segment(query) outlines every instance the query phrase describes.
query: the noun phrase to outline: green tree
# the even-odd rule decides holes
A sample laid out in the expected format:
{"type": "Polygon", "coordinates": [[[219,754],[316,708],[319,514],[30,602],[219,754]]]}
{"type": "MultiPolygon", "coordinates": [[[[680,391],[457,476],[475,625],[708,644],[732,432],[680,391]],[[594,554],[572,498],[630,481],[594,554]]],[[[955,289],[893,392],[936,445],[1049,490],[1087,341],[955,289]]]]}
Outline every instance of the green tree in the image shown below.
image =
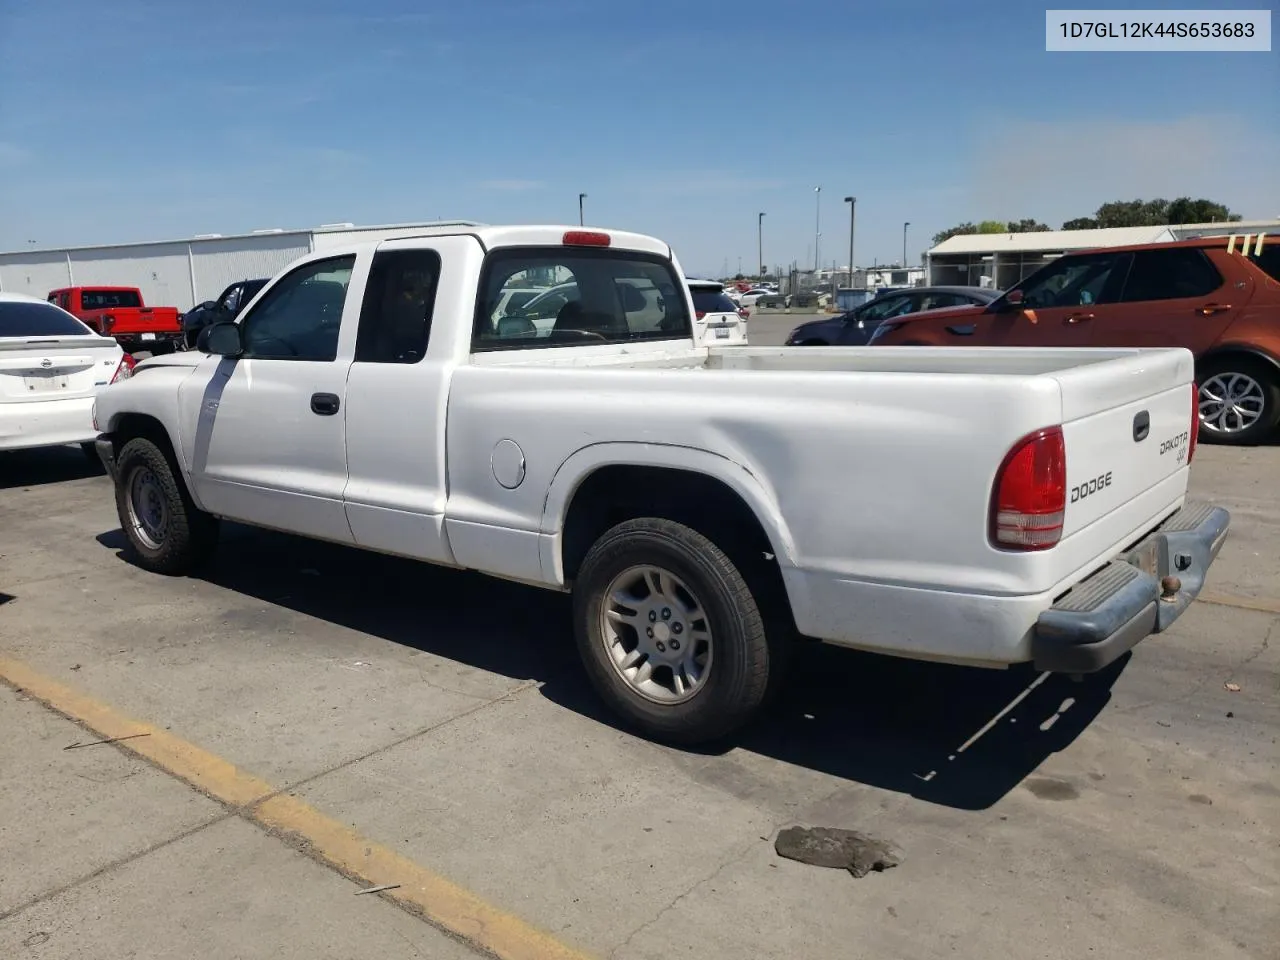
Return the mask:
{"type": "Polygon", "coordinates": [[[1048,225],[1037,221],[1033,219],[1023,219],[1019,221],[1010,221],[1007,226],[1007,232],[1014,233],[1037,232],[1047,232],[1051,229],[1048,225]]]}
{"type": "Polygon", "coordinates": [[[1196,223],[1216,221],[1227,222],[1240,220],[1240,216],[1231,212],[1225,205],[1205,199],[1182,197],[1171,202],[1164,199],[1117,201],[1102,204],[1092,217],[1084,217],[1066,221],[1063,225],[1063,230],[1141,226],[1160,226],[1183,223],[1196,223]]]}
{"type": "Polygon", "coordinates": [[[1230,211],[1226,205],[1205,199],[1194,199],[1182,197],[1171,202],[1168,207],[1168,224],[1189,223],[1232,222],[1241,220],[1241,216],[1230,211]]]}
{"type": "Polygon", "coordinates": [[[976,226],[970,222],[966,222],[939,232],[933,236],[931,244],[935,246],[954,236],[972,234],[978,232],[976,226]]]}

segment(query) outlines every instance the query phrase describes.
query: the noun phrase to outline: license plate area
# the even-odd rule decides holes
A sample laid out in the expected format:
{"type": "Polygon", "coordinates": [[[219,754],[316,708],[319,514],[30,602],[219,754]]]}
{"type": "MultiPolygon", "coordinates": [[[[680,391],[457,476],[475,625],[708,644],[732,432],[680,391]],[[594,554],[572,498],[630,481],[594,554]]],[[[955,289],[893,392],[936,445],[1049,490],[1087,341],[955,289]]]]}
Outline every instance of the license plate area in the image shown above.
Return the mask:
{"type": "Polygon", "coordinates": [[[1149,538],[1124,556],[1125,561],[1134,566],[1158,580],[1164,577],[1168,572],[1167,549],[1164,537],[1156,535],[1149,538]]]}
{"type": "Polygon", "coordinates": [[[40,370],[24,371],[24,384],[28,393],[49,393],[61,391],[67,389],[68,379],[67,374],[40,370]]]}
{"type": "Polygon", "coordinates": [[[141,334],[141,339],[147,341],[156,339],[156,334],[151,332],[141,334]]]}

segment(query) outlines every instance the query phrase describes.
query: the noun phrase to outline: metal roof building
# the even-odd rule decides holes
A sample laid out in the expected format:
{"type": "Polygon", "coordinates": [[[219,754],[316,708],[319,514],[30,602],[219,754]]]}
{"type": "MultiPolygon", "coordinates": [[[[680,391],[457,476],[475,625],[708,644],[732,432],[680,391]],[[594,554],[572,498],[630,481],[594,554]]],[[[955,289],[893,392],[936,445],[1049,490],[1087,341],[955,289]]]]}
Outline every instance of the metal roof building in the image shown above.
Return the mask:
{"type": "Polygon", "coordinates": [[[272,276],[301,256],[358,238],[410,236],[425,228],[476,225],[468,220],[356,227],[350,223],[327,224],[316,228],[288,230],[274,229],[235,235],[202,234],[187,239],[112,245],[23,250],[0,253],[0,290],[45,298],[51,290],[71,286],[130,286],[140,288],[146,303],[159,306],[175,306],[184,311],[201,302],[216,298],[227,285],[239,280],[272,276]]]}
{"type": "Polygon", "coordinates": [[[926,273],[931,284],[987,286],[1006,290],[1042,266],[1070,251],[1187,239],[1192,237],[1267,232],[1280,232],[1280,219],[1158,226],[1107,228],[1064,231],[955,235],[926,252],[926,273]]]}

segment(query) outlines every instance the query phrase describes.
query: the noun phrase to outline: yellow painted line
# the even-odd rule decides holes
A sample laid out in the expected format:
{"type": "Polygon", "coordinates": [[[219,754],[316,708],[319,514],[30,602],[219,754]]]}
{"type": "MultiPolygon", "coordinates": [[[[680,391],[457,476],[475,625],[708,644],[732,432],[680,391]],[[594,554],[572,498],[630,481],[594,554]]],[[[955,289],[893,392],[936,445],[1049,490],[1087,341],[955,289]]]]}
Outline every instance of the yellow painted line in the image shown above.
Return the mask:
{"type": "Polygon", "coordinates": [[[144,758],[216,800],[237,808],[240,815],[277,835],[301,842],[308,854],[365,885],[399,884],[397,888],[377,894],[399,902],[437,927],[504,960],[589,960],[588,956],[456,884],[360,834],[298,799],[243,771],[227,761],[160,728],[122,716],[112,708],[17,661],[0,656],[0,679],[107,739],[134,738],[114,745],[144,758]]]}
{"type": "Polygon", "coordinates": [[[1203,592],[1197,598],[1198,602],[1280,615],[1280,600],[1265,598],[1252,598],[1207,592],[1203,592]]]}

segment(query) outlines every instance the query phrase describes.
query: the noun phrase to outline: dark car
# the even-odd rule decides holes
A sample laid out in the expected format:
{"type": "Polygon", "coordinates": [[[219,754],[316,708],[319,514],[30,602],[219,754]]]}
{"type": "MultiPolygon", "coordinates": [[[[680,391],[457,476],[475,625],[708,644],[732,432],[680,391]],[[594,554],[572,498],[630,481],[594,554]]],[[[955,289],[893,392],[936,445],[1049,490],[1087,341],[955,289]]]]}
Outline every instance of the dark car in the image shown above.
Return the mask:
{"type": "Polygon", "coordinates": [[[836,345],[858,346],[867,344],[876,327],[885,320],[926,310],[988,304],[1000,296],[1000,291],[985,288],[962,286],[933,286],[902,289],[886,292],[842,315],[811,321],[795,328],[786,341],[787,345],[821,346],[836,345]]]}
{"type": "Polygon", "coordinates": [[[215,322],[234,320],[239,313],[268,282],[269,278],[241,280],[231,284],[222,292],[216,300],[202,302],[181,316],[181,321],[185,343],[188,348],[194,348],[200,331],[206,326],[215,322]]]}

